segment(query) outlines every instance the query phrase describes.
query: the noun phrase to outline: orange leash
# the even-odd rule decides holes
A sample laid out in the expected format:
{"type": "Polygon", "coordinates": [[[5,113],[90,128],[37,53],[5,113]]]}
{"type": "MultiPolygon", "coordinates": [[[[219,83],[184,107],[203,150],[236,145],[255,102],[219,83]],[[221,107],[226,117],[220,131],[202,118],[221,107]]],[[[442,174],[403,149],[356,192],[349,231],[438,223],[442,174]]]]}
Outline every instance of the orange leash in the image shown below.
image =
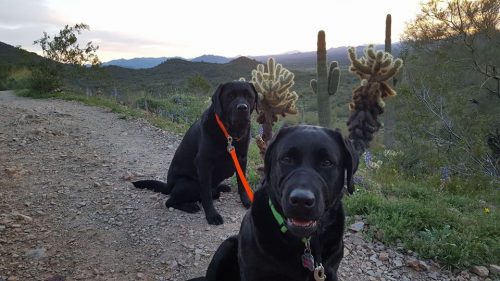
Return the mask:
{"type": "Polygon", "coordinates": [[[251,188],[248,183],[244,173],[243,172],[239,163],[234,146],[232,144],[233,138],[229,134],[226,129],[219,117],[218,114],[215,114],[216,120],[220,128],[224,135],[227,139],[227,147],[228,153],[230,153],[232,159],[238,175],[251,202],[253,202],[254,198],[253,190],[251,188]]]}

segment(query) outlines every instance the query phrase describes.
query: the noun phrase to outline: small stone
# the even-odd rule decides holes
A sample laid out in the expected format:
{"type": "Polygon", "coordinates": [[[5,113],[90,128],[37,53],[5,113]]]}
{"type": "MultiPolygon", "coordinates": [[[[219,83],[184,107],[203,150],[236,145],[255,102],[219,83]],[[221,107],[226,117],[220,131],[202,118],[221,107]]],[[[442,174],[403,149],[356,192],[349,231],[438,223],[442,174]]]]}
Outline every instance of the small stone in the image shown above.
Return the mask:
{"type": "Polygon", "coordinates": [[[138,273],[137,274],[137,278],[142,279],[144,278],[144,274],[140,272],[138,273]]]}
{"type": "Polygon", "coordinates": [[[4,225],[0,225],[0,232],[4,231],[6,228],[6,226],[4,225]]]}
{"type": "Polygon", "coordinates": [[[422,270],[425,271],[429,271],[431,268],[427,263],[423,261],[419,261],[419,265],[422,270]]]}
{"type": "Polygon", "coordinates": [[[474,273],[480,277],[487,277],[489,274],[489,270],[484,266],[472,266],[471,270],[470,271],[474,273]]]}
{"type": "Polygon", "coordinates": [[[382,229],[378,229],[380,230],[377,230],[375,234],[375,238],[380,241],[382,241],[384,237],[384,233],[385,234],[383,230],[382,229]]]}
{"type": "Polygon", "coordinates": [[[146,176],[142,173],[138,172],[133,172],[133,175],[136,177],[141,177],[146,176]]]}
{"type": "MultiPolygon", "coordinates": [[[[417,271],[423,271],[428,269],[421,263],[424,263],[416,259],[412,258],[411,258],[407,260],[406,265],[411,268],[412,268],[417,271]]],[[[425,262],[424,264],[426,265],[425,262]]]]}
{"type": "Polygon", "coordinates": [[[47,257],[46,250],[45,248],[38,248],[36,249],[28,250],[25,254],[26,257],[37,260],[42,259],[47,257]]]}
{"type": "Polygon", "coordinates": [[[122,177],[122,179],[126,181],[130,181],[134,179],[135,177],[136,176],[129,171],[127,171],[122,177]]]}
{"type": "Polygon", "coordinates": [[[173,269],[174,269],[179,266],[178,265],[177,261],[173,260],[170,264],[170,268],[173,269]]]}
{"type": "Polygon", "coordinates": [[[344,257],[348,256],[350,253],[349,249],[345,248],[344,251],[344,257]]]}
{"type": "Polygon", "coordinates": [[[499,265],[491,264],[489,266],[489,270],[492,274],[499,275],[500,275],[500,267],[499,265]]]}
{"type": "Polygon", "coordinates": [[[386,252],[382,252],[378,255],[380,256],[378,257],[380,261],[385,261],[389,260],[389,254],[386,252]]]}
{"type": "Polygon", "coordinates": [[[429,272],[428,275],[431,279],[436,280],[438,280],[438,273],[433,271],[434,272],[429,272]]]}
{"type": "Polygon", "coordinates": [[[65,277],[60,275],[57,275],[50,277],[44,280],[47,281],[65,281],[65,277]]]}
{"type": "Polygon", "coordinates": [[[350,225],[349,229],[353,231],[358,232],[362,230],[363,230],[364,226],[364,222],[360,221],[359,221],[355,223],[350,225]]]}
{"type": "Polygon", "coordinates": [[[26,221],[31,222],[33,221],[33,218],[29,216],[19,213],[14,213],[14,215],[26,221]]]}

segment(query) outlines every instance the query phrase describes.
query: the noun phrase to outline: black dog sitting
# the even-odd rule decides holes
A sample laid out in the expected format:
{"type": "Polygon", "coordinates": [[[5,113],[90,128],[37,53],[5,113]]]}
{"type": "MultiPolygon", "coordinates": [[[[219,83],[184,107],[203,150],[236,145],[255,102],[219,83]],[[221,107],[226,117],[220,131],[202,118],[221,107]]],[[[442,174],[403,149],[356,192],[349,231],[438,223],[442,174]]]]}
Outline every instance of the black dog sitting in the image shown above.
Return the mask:
{"type": "MultiPolygon", "coordinates": [[[[247,155],[250,138],[250,117],[257,104],[258,98],[256,90],[252,84],[245,82],[229,82],[218,87],[212,97],[212,104],[203,114],[201,120],[194,123],[186,133],[175,154],[168,171],[167,183],[151,180],[139,181],[132,183],[138,188],[146,188],[166,194],[170,194],[170,198],[166,202],[166,206],[192,213],[200,210],[197,202],[201,201],[208,223],[216,225],[223,223],[223,219],[215,209],[213,203],[213,198],[218,198],[221,191],[229,191],[229,187],[219,183],[235,174],[234,165],[227,150],[228,142],[216,121],[215,115],[217,114],[232,137],[234,146],[243,172],[246,172],[247,155]]],[[[248,208],[250,204],[248,197],[245,193],[241,182],[238,177],[238,191],[243,205],[248,208]]]]}
{"type": "Polygon", "coordinates": [[[232,236],[221,244],[209,265],[205,279],[194,280],[229,281],[243,280],[247,281],[337,280],[337,271],[343,255],[343,237],[345,217],[341,200],[343,195],[345,185],[352,191],[352,177],[358,166],[358,154],[354,149],[350,140],[345,140],[339,132],[315,126],[295,126],[281,129],[266,151],[264,163],[265,173],[261,188],[255,194],[254,202],[244,218],[238,236],[232,236]]]}

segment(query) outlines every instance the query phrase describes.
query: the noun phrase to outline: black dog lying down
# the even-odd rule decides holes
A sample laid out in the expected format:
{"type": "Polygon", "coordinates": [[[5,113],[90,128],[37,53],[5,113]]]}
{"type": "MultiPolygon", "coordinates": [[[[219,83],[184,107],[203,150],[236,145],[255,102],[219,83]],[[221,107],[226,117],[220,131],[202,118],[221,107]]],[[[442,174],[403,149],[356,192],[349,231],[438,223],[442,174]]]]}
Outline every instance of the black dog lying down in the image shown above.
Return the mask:
{"type": "MultiPolygon", "coordinates": [[[[212,104],[203,114],[201,120],[194,123],[186,133],[175,154],[168,171],[167,183],[150,180],[138,181],[133,183],[135,187],[149,189],[166,194],[170,194],[170,198],[166,202],[166,206],[192,213],[200,211],[197,202],[201,201],[207,220],[209,224],[222,224],[223,220],[214,207],[212,198],[218,198],[221,191],[230,191],[229,187],[219,183],[235,174],[235,168],[227,149],[228,141],[217,124],[215,114],[219,116],[228,132],[234,138],[233,142],[242,170],[246,172],[247,155],[250,138],[250,117],[257,104],[258,99],[256,90],[251,83],[243,82],[229,82],[218,87],[212,97],[212,104]]],[[[238,177],[238,191],[242,202],[245,207],[249,207],[250,202],[238,177]]]]}
{"type": "Polygon", "coordinates": [[[247,281],[306,280],[338,280],[337,271],[343,255],[343,236],[345,215],[341,201],[345,184],[352,191],[352,177],[358,166],[358,156],[349,140],[345,140],[339,132],[319,127],[309,126],[295,126],[281,129],[267,149],[264,162],[265,173],[261,188],[256,191],[254,202],[242,222],[239,234],[231,237],[222,243],[216,252],[207,270],[206,277],[192,280],[229,281],[243,280],[247,281]]]}

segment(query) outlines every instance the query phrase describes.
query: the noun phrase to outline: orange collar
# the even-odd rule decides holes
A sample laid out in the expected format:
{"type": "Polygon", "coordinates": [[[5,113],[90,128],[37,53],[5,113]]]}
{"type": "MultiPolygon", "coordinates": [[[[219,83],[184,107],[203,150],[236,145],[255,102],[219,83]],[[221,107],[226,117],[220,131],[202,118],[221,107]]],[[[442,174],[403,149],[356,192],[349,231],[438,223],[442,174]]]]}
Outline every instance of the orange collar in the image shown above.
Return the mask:
{"type": "Polygon", "coordinates": [[[240,138],[232,138],[231,134],[230,136],[229,134],[223,123],[218,115],[218,114],[215,113],[216,120],[218,124],[219,127],[223,133],[225,137],[229,140],[229,139],[233,140],[234,139],[236,141],[240,141],[240,138]]]}

